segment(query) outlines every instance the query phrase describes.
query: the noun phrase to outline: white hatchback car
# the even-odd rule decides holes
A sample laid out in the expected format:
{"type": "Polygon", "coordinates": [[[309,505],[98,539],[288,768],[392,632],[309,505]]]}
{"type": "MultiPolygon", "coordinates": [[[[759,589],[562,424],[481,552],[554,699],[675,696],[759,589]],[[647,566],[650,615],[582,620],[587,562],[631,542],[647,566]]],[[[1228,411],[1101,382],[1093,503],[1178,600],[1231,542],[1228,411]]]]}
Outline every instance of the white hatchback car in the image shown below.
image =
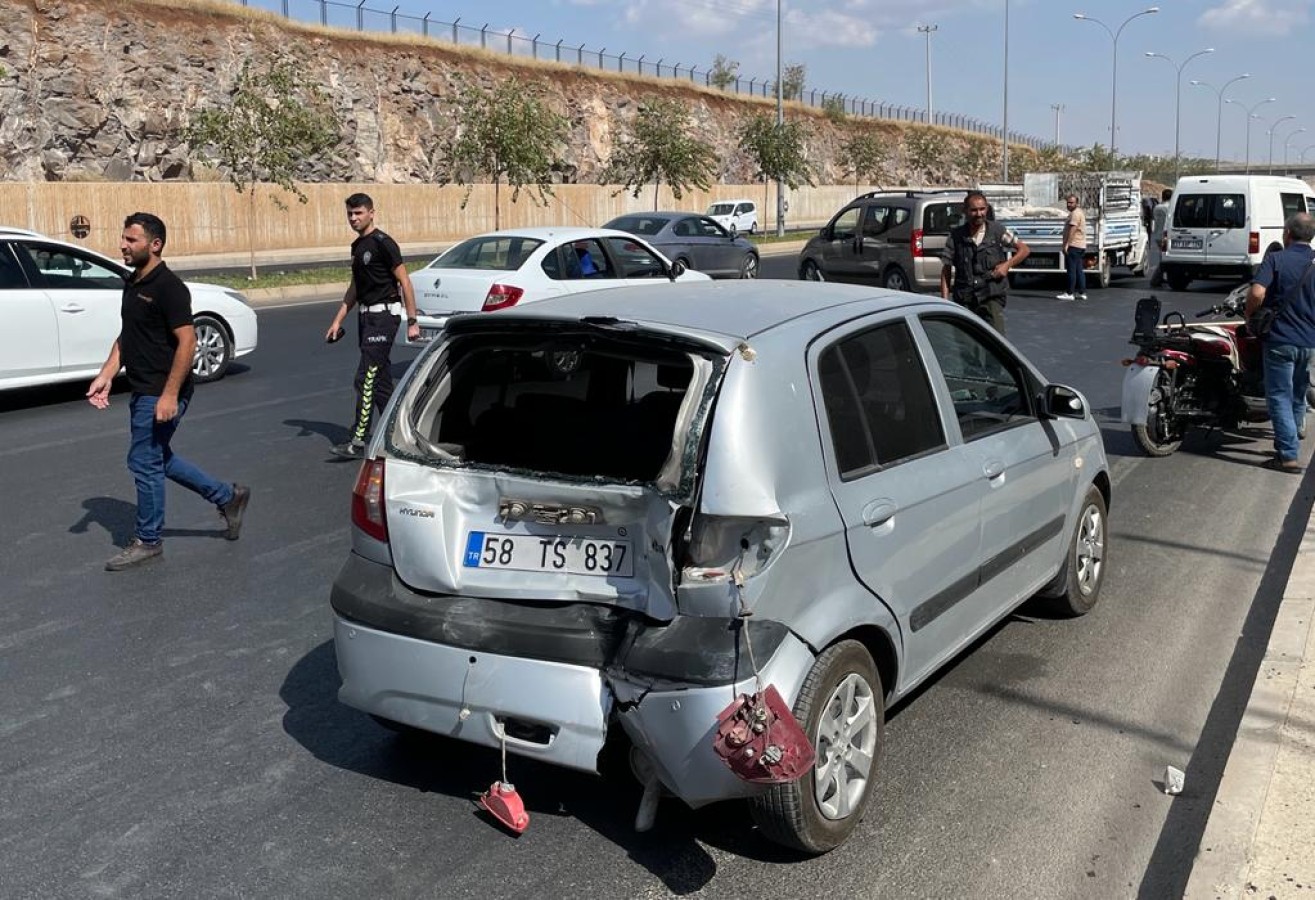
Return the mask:
{"type": "MultiPolygon", "coordinates": [[[[120,328],[121,299],[127,267],[96,252],[21,229],[0,227],[0,301],[5,312],[5,326],[0,331],[0,390],[93,378],[101,367],[120,328]]],[[[189,282],[198,345],[193,364],[194,381],[211,382],[223,376],[233,359],[252,352],[257,346],[257,322],[255,313],[241,293],[224,287],[189,282]]]]}
{"type": "MultiPolygon", "coordinates": [[[[454,245],[425,267],[409,275],[416,299],[422,344],[435,338],[451,314],[497,310],[562,295],[653,283],[656,278],[681,283],[709,280],[709,276],[672,263],[651,245],[629,233],[608,229],[573,227],[539,227],[500,231],[476,236],[454,245]]],[[[406,341],[404,327],[399,333],[399,342],[406,341]]]]}

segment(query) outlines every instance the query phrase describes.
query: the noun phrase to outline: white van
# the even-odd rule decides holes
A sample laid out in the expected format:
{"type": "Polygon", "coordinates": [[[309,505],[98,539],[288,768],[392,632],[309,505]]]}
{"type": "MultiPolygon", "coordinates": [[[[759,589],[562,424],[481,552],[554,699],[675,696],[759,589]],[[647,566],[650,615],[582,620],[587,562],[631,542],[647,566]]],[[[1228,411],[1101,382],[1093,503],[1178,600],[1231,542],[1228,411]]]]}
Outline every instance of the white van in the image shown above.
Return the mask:
{"type": "Polygon", "coordinates": [[[1215,175],[1180,177],[1171,202],[1162,267],[1165,279],[1174,290],[1183,290],[1195,279],[1226,277],[1238,280],[1250,279],[1269,250],[1282,247],[1283,224],[1287,217],[1298,212],[1315,212],[1315,190],[1301,179],[1266,175],[1215,175]]]}
{"type": "Polygon", "coordinates": [[[728,231],[739,232],[756,233],[758,226],[757,208],[754,201],[746,199],[733,199],[735,200],[719,201],[711,204],[706,214],[728,231]]]}

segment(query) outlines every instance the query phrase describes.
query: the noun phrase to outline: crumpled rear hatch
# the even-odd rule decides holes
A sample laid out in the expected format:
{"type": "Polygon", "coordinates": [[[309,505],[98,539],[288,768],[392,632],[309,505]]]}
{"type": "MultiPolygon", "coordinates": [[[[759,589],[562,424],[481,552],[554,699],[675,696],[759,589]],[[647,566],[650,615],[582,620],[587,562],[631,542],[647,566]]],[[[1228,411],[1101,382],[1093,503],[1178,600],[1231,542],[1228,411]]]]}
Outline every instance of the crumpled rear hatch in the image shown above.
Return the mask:
{"type": "Polygon", "coordinates": [[[726,363],[727,349],[713,342],[607,320],[592,323],[521,320],[498,315],[450,324],[442,342],[419,359],[389,425],[385,487],[389,540],[396,575],[415,591],[547,603],[598,602],[632,609],[666,621],[675,613],[671,546],[679,510],[693,507],[702,437],[726,363]]]}

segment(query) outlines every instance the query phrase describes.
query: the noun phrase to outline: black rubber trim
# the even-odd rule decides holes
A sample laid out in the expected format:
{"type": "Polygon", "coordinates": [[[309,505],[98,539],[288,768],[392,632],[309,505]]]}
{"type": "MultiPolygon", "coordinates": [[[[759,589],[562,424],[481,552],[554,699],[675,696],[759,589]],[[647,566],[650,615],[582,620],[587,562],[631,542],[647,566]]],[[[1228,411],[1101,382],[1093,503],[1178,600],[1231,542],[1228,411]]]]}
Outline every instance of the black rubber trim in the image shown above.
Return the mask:
{"type": "Polygon", "coordinates": [[[1062,533],[1064,521],[1062,516],[1050,521],[1013,544],[981,566],[980,583],[984,584],[1036,550],[1049,539],[1062,533]]]}
{"type": "Polygon", "coordinates": [[[382,631],[469,650],[603,668],[613,660],[631,622],[642,618],[632,611],[597,604],[529,602],[424,594],[412,590],[396,578],[392,569],[352,553],[335,580],[331,592],[331,606],[341,617],[382,631]]]}
{"type": "MultiPolygon", "coordinates": [[[[659,627],[637,625],[621,654],[621,665],[627,673],[708,686],[727,685],[752,677],[753,667],[741,627],[742,620],[685,616],[659,627]]],[[[789,634],[785,625],[769,620],[748,619],[747,624],[754,658],[759,666],[765,665],[789,634]]]]}
{"type": "Polygon", "coordinates": [[[976,570],[967,576],[952,584],[918,606],[912,612],[910,618],[910,627],[913,632],[918,631],[952,608],[958,603],[970,595],[980,584],[980,570],[976,570]]]}

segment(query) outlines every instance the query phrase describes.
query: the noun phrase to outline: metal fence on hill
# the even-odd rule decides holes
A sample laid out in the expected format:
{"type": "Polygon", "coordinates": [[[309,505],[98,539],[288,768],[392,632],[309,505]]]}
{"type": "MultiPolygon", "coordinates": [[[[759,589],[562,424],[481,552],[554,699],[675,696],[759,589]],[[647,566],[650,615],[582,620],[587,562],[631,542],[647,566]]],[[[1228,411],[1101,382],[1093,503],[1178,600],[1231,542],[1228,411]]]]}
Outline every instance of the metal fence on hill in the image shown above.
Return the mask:
{"type": "MultiPolygon", "coordinates": [[[[517,29],[502,30],[462,23],[460,16],[454,23],[399,13],[396,6],[390,11],[367,7],[364,0],[356,4],[324,0],[238,0],[242,6],[264,9],[290,19],[338,28],[411,35],[533,59],[651,77],[682,80],[714,88],[714,72],[667,56],[657,57],[650,54],[610,53],[606,47],[596,49],[560,39],[553,41],[538,34],[518,33],[517,29]]],[[[796,99],[808,106],[821,109],[837,109],[849,115],[889,120],[927,123],[927,110],[833,92],[820,91],[804,86],[796,99]]],[[[931,116],[934,124],[998,138],[1002,137],[1001,127],[973,117],[951,112],[937,111],[931,116]]],[[[717,86],[729,93],[768,98],[775,98],[775,80],[734,75],[717,86]]],[[[1010,131],[1010,141],[1039,150],[1052,145],[1051,141],[1010,131]]]]}

